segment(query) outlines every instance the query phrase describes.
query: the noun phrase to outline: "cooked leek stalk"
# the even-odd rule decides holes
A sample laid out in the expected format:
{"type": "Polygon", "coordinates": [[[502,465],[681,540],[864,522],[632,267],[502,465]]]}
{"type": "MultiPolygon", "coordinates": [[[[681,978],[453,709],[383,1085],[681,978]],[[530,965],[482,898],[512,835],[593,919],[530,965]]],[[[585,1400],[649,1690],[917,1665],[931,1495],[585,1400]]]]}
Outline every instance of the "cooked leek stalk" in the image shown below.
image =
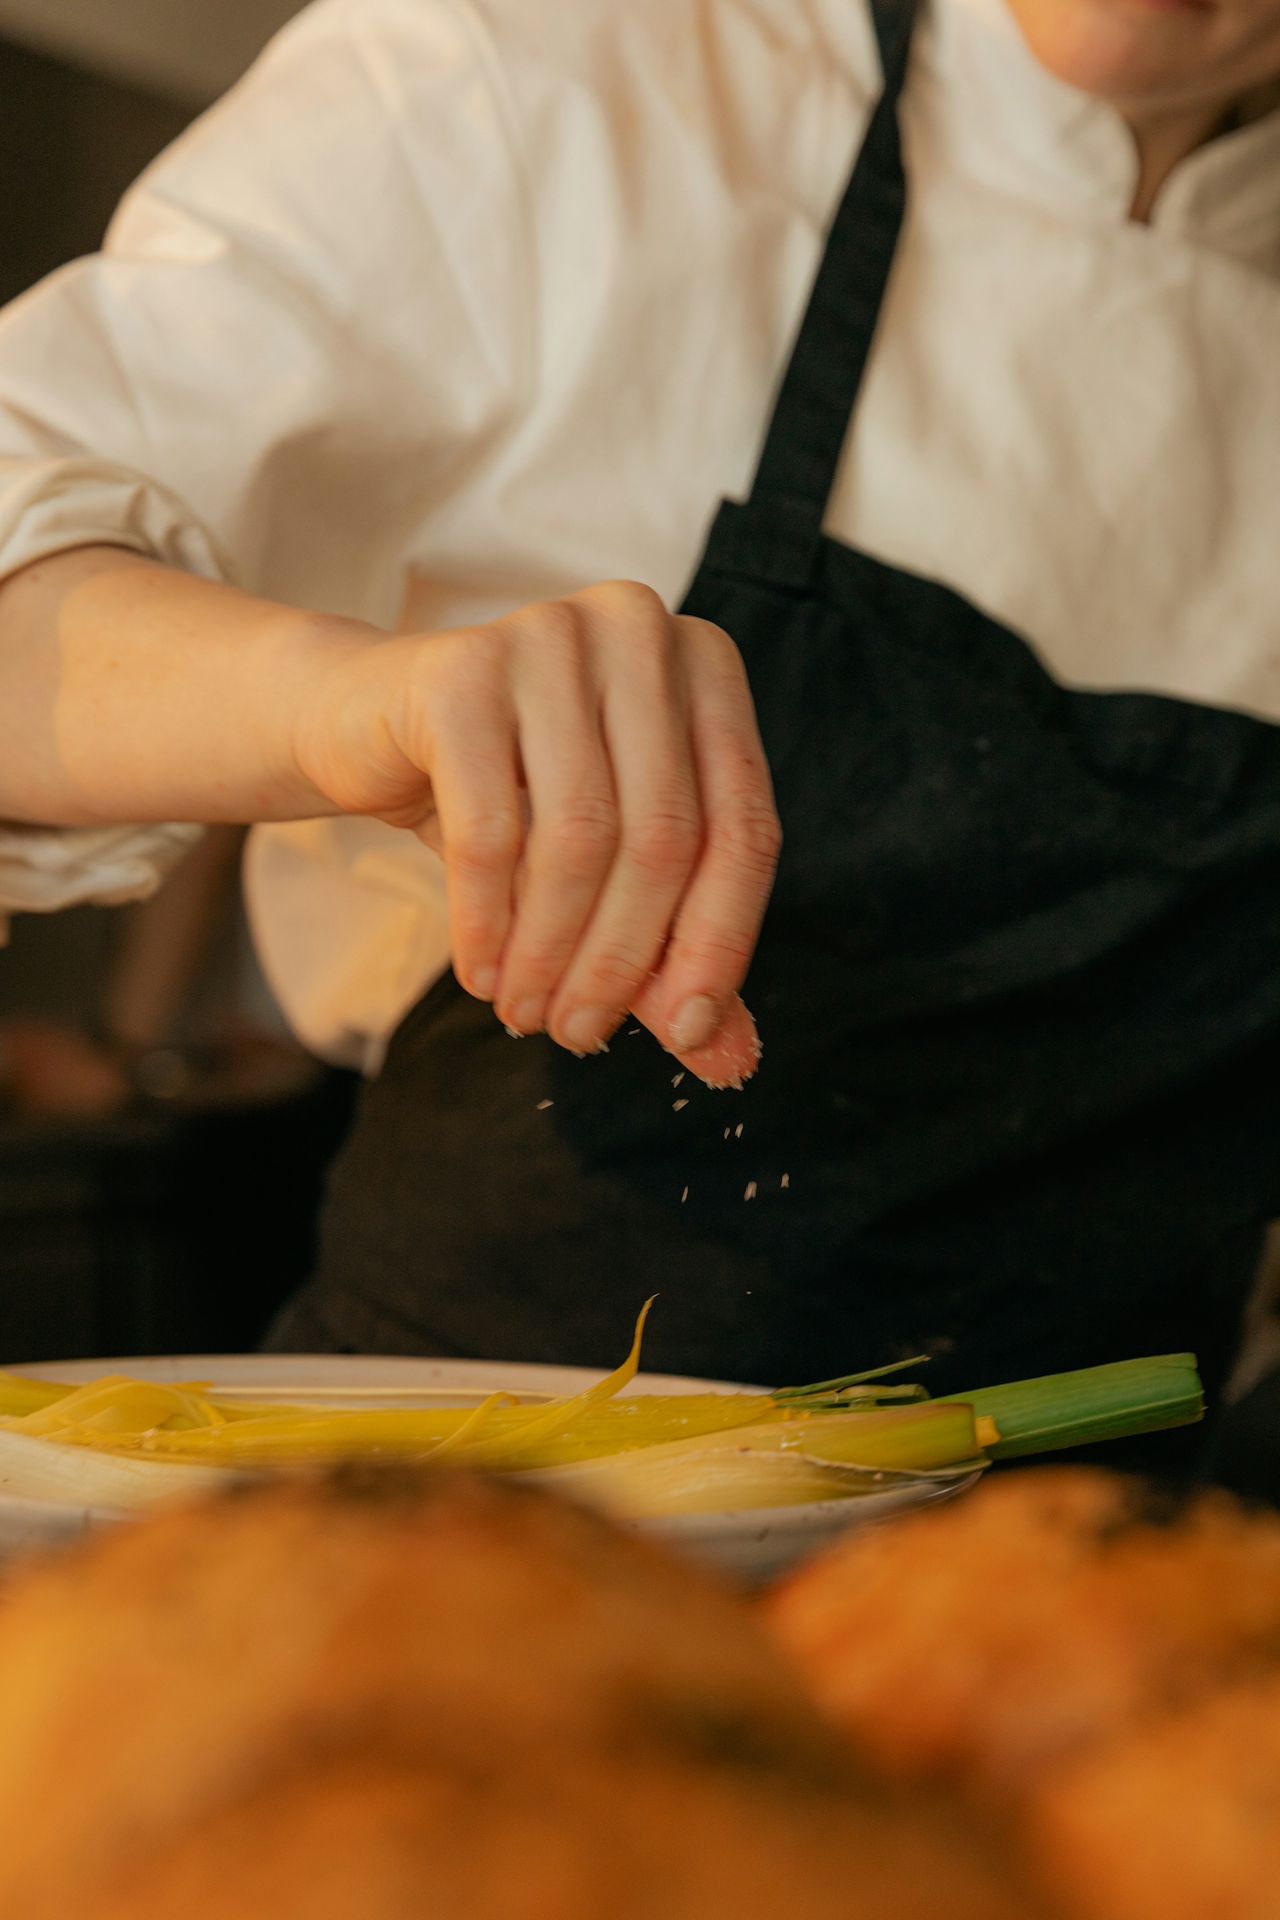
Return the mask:
{"type": "Polygon", "coordinates": [[[539,1481],[612,1512],[634,1516],[751,1509],[854,1496],[882,1488],[886,1474],[894,1478],[982,1464],[971,1408],[959,1404],[933,1403],[885,1411],[812,1416],[787,1423],[764,1423],[730,1432],[654,1446],[540,1473],[539,1481]]]}
{"type": "MultiPolygon", "coordinates": [[[[765,1424],[675,1445],[701,1449],[743,1446],[780,1453],[805,1454],[823,1461],[875,1468],[926,1470],[972,1459],[981,1452],[972,1409],[966,1404],[931,1402],[876,1411],[810,1415],[792,1422],[765,1424]]],[[[674,1450],[670,1445],[664,1451],[670,1456],[674,1450]]]]}
{"type": "Polygon", "coordinates": [[[68,1397],[76,1391],[75,1386],[33,1379],[0,1369],[0,1419],[21,1418],[68,1397]]]}
{"type": "Polygon", "coordinates": [[[224,1424],[222,1414],[196,1389],[170,1384],[133,1380],[125,1376],[105,1376],[76,1389],[57,1402],[29,1414],[19,1422],[22,1433],[37,1437],[60,1435],[68,1428],[91,1434],[126,1436],[146,1433],[160,1427],[179,1432],[224,1424]]]}
{"type": "Polygon", "coordinates": [[[988,1448],[993,1458],[1008,1458],[1156,1431],[1198,1422],[1204,1414],[1203,1394],[1194,1354],[1184,1353],[1133,1360],[967,1392],[955,1397],[971,1404],[977,1414],[995,1419],[1001,1439],[988,1448]]]}
{"type": "Polygon", "coordinates": [[[842,1465],[821,1461],[801,1453],[777,1453],[741,1444],[727,1450],[695,1442],[675,1443],[676,1457],[665,1445],[521,1476],[567,1497],[620,1518],[649,1518],[686,1514],[740,1512],[849,1498],[927,1479],[929,1475],[842,1465]]]}
{"type": "Polygon", "coordinates": [[[923,1386],[915,1383],[888,1388],[874,1384],[893,1374],[899,1373],[910,1367],[928,1364],[930,1356],[923,1354],[875,1368],[806,1385],[775,1389],[772,1396],[779,1405],[802,1401],[811,1411],[823,1406],[847,1409],[865,1400],[927,1399],[931,1396],[923,1386]]]}
{"type": "Polygon", "coordinates": [[[572,1412],[552,1431],[533,1432],[533,1415],[546,1411],[513,1405],[505,1396],[475,1409],[336,1410],[280,1407],[266,1416],[230,1419],[220,1426],[187,1431],[161,1427],[143,1433],[110,1435],[70,1426],[52,1436],[75,1444],[136,1451],[155,1457],[206,1460],[251,1467],[324,1460],[340,1455],[376,1455],[412,1458],[438,1455],[497,1467],[520,1456],[519,1465],[553,1465],[779,1417],[767,1395],[703,1395],[682,1396],[641,1395],[572,1412]]]}
{"type": "Polygon", "coordinates": [[[216,1469],[174,1462],[157,1462],[133,1456],[50,1445],[49,1441],[0,1430],[0,1496],[83,1507],[131,1508],[182,1495],[192,1495],[223,1484],[236,1476],[216,1469]]]}
{"type": "Polygon", "coordinates": [[[13,1432],[61,1440],[77,1447],[248,1468],[332,1458],[337,1453],[443,1458],[506,1471],[548,1467],[703,1437],[732,1439],[749,1431],[763,1446],[878,1466],[927,1467],[977,1453],[973,1417],[966,1406],[927,1402],[867,1412],[781,1413],[766,1395],[637,1396],[627,1401],[591,1404],[585,1394],[536,1410],[514,1406],[497,1394],[472,1410],[337,1412],[282,1409],[266,1417],[193,1424],[198,1397],[190,1391],[108,1379],[37,1415],[7,1423],[13,1432]]]}

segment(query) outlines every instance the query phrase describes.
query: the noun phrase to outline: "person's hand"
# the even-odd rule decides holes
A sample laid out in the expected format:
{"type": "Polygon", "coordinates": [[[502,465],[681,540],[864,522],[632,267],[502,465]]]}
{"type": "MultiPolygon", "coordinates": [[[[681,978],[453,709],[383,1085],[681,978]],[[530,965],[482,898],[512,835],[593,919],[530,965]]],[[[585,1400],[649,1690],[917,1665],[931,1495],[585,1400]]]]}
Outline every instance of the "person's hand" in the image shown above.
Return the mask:
{"type": "Polygon", "coordinates": [[[296,748],[300,771],[338,807],[412,829],[442,852],[447,865],[454,968],[461,983],[518,1033],[546,1032],[580,1054],[600,1049],[630,1011],[691,1071],[714,1085],[738,1084],[753,1070],[759,1051],[753,1023],[737,994],[755,945],[780,845],[780,831],[743,665],[729,637],[708,622],[670,615],[654,593],[632,583],[610,583],[525,609],[486,625],[432,636],[389,639],[354,649],[323,677],[300,722],[296,748]]]}
{"type": "Polygon", "coordinates": [[[521,1033],[545,1029],[579,1053],[602,1046],[630,1008],[687,1066],[714,1085],[741,1082],[758,1057],[753,1024],[736,996],[755,944],[779,846],[779,830],[743,667],[729,637],[707,622],[670,616],[653,592],[629,583],[606,584],[472,629],[392,638],[357,620],[295,609],[104,544],[38,559],[0,585],[0,818],[42,825],[299,820],[336,811],[371,815],[413,830],[442,851],[448,865],[455,965],[461,982],[521,1033]]]}

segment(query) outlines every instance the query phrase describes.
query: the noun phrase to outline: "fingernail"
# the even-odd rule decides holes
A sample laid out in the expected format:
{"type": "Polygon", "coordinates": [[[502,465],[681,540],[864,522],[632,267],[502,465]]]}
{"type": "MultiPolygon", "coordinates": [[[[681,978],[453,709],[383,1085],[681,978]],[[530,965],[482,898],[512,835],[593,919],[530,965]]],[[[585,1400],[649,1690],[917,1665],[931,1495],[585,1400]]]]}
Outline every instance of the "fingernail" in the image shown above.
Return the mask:
{"type": "Polygon", "coordinates": [[[607,1040],[618,1024],[618,1015],[607,1009],[596,1007],[582,1007],[571,1012],[559,1025],[564,1044],[577,1053],[588,1054],[606,1050],[607,1040]]]}
{"type": "Polygon", "coordinates": [[[707,1044],[720,1024],[722,1009],[717,1001],[706,995],[695,995],[688,999],[679,1010],[669,1027],[670,1044],[679,1053],[692,1052],[707,1044]]]}
{"type": "Polygon", "coordinates": [[[496,990],[497,980],[497,967],[485,967],[476,971],[473,976],[471,989],[473,996],[483,1001],[492,1001],[496,990]]]}
{"type": "Polygon", "coordinates": [[[521,1035],[527,1035],[539,1032],[543,1024],[543,1002],[530,999],[518,1004],[506,1024],[521,1035]]]}

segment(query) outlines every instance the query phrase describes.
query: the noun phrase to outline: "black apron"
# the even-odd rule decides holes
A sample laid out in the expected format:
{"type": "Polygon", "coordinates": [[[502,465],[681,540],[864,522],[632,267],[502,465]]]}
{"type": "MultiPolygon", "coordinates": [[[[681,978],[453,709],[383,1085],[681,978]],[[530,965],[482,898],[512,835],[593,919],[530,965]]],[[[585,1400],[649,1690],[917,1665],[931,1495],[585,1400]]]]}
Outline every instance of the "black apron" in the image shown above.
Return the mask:
{"type": "Polygon", "coordinates": [[[759,1020],[764,1060],[744,1093],[709,1092],[630,1020],[604,1055],[577,1061],[543,1036],[516,1041],[447,974],[403,1021],[332,1176],[317,1276],[275,1327],[271,1345],[613,1365],[625,1350],[641,1301],[658,1293],[644,1347],[647,1367],[764,1382],[805,1381],[928,1351],[934,1392],[1161,1350],[1197,1349],[1211,1389],[1228,1366],[1262,1222],[1280,1208],[1280,729],[1246,716],[1153,695],[1065,691],[1021,639],[949,590],[824,537],[821,525],[896,247],[906,199],[896,109],[909,53],[910,20],[900,13],[878,19],[886,86],[834,225],[748,500],[721,506],[684,609],[724,626],[744,654],[785,831],[777,882],[744,995],[759,1020]]]}

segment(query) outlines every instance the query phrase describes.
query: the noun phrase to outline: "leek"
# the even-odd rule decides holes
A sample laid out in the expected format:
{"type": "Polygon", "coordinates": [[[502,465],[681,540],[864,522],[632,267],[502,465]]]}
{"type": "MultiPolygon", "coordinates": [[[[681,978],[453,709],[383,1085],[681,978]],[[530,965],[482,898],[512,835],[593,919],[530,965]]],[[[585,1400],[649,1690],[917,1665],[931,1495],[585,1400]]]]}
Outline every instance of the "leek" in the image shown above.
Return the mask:
{"type": "Polygon", "coordinates": [[[109,1481],[132,1501],[178,1486],[182,1466],[212,1477],[355,1455],[449,1461],[505,1472],[563,1473],[565,1486],[596,1487],[603,1501],[657,1500],[659,1511],[700,1511],[733,1493],[735,1505],[776,1504],[861,1493],[883,1473],[955,1472],[963,1466],[1187,1424],[1202,1417],[1203,1401],[1193,1355],[1165,1355],[982,1389],[933,1402],[919,1384],[885,1384],[885,1377],[921,1363],[921,1358],[770,1393],[621,1394],[635,1380],[649,1302],[640,1316],[630,1352],[621,1367],[581,1393],[524,1404],[511,1393],[495,1392],[474,1407],[347,1408],[220,1400],[205,1382],[157,1383],[110,1375],[76,1387],[0,1373],[0,1434],[14,1472],[7,1478],[0,1458],[0,1490],[58,1486],[67,1498],[78,1471],[100,1500],[109,1481]],[[134,1476],[90,1473],[86,1452],[147,1470],[134,1476]]]}
{"type": "Polygon", "coordinates": [[[0,1431],[0,1496],[79,1507],[133,1508],[176,1497],[211,1491],[236,1477],[220,1470],[175,1462],[155,1462],[130,1455],[68,1448],[12,1432],[0,1431]]]}
{"type": "Polygon", "coordinates": [[[733,1431],[649,1447],[543,1472],[536,1477],[543,1483],[615,1513],[633,1517],[794,1505],[881,1490],[886,1473],[895,1477],[981,1466],[974,1416],[967,1406],[939,1403],[884,1411],[809,1416],[789,1423],[763,1423],[733,1431]]]}
{"type": "Polygon", "coordinates": [[[987,1448],[993,1458],[1011,1458],[1197,1423],[1204,1415],[1203,1393],[1194,1354],[1182,1353],[1126,1361],[967,1392],[954,1396],[995,1421],[1001,1439],[987,1448]]]}

